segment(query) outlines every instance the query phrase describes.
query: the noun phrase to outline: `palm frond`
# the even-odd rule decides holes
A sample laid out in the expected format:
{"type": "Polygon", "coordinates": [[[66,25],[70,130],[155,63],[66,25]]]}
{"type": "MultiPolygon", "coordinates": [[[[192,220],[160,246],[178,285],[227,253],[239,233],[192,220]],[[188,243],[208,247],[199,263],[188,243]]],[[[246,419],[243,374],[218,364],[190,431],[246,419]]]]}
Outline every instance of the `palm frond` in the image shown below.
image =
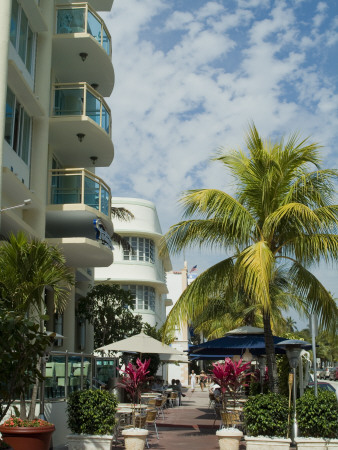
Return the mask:
{"type": "Polygon", "coordinates": [[[220,291],[225,292],[233,292],[233,274],[234,264],[232,258],[228,258],[211,267],[198,276],[193,283],[188,286],[177,301],[167,317],[164,327],[165,334],[176,328],[176,326],[185,322],[193,322],[196,317],[201,313],[213,296],[217,296],[220,291]]]}
{"type": "Polygon", "coordinates": [[[332,324],[336,325],[338,317],[338,310],[336,302],[330,293],[314,275],[300,264],[298,262],[294,262],[289,273],[295,290],[300,298],[303,298],[304,302],[307,306],[309,314],[316,313],[319,318],[321,326],[325,329],[330,329],[332,324]]]}
{"type": "Polygon", "coordinates": [[[130,221],[130,220],[135,218],[134,214],[130,211],[127,209],[123,207],[113,207],[112,205],[111,210],[111,215],[113,219],[118,219],[124,221],[130,221]]]}
{"type": "Polygon", "coordinates": [[[263,309],[269,310],[271,301],[269,292],[269,288],[274,262],[273,254],[265,241],[259,241],[243,251],[237,259],[235,266],[235,271],[238,277],[237,283],[242,286],[247,295],[256,299],[257,302],[263,304],[263,309]]]}

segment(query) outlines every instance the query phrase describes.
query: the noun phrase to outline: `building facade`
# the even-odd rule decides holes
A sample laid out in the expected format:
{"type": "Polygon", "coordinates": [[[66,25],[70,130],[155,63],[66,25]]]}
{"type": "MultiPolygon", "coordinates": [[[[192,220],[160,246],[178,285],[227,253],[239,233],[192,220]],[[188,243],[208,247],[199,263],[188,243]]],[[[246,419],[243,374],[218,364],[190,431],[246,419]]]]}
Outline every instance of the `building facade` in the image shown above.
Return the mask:
{"type": "Polygon", "coordinates": [[[151,325],[160,327],[166,319],[166,307],[169,303],[167,298],[166,272],[171,270],[171,263],[168,256],[164,257],[159,255],[159,244],[162,237],[162,233],[155,205],[150,201],[132,198],[112,198],[112,206],[117,208],[122,207],[128,210],[134,215],[133,219],[126,221],[114,219],[114,231],[129,241],[132,251],[124,250],[120,246],[114,245],[114,263],[108,267],[100,267],[95,269],[95,283],[106,283],[119,284],[124,288],[130,290],[135,301],[135,314],[140,314],[143,321],[151,325]]]}
{"type": "MultiPolygon", "coordinates": [[[[171,301],[171,305],[168,305],[166,309],[167,316],[188,285],[188,276],[187,263],[184,261],[184,267],[180,270],[171,271],[167,273],[167,277],[168,295],[171,301]]],[[[183,323],[175,328],[175,339],[171,345],[178,350],[185,353],[188,349],[189,343],[189,329],[187,323],[183,323]]],[[[189,383],[189,372],[188,364],[184,363],[180,363],[176,365],[169,365],[168,370],[168,380],[175,379],[179,379],[183,385],[187,386],[189,383]]]]}
{"type": "Polygon", "coordinates": [[[69,297],[68,307],[63,315],[53,312],[53,292],[47,289],[45,294],[46,308],[50,318],[46,329],[65,335],[57,344],[61,350],[92,352],[93,348],[92,331],[76,317],[76,303],[79,298],[86,295],[89,285],[93,284],[94,266],[110,266],[113,261],[112,247],[109,236],[114,232],[111,217],[111,192],[106,183],[95,175],[95,167],[109,166],[113,162],[114,150],[111,135],[110,110],[103,98],[111,95],[114,84],[114,72],[111,55],[111,37],[98,11],[110,11],[114,0],[90,0],[78,3],[67,0],[1,0],[0,24],[0,132],[3,137],[0,144],[0,206],[2,210],[17,205],[24,204],[24,200],[30,199],[27,206],[4,211],[0,215],[0,233],[3,240],[22,229],[29,237],[39,238],[59,247],[65,256],[67,264],[74,272],[76,283],[69,297]]]}

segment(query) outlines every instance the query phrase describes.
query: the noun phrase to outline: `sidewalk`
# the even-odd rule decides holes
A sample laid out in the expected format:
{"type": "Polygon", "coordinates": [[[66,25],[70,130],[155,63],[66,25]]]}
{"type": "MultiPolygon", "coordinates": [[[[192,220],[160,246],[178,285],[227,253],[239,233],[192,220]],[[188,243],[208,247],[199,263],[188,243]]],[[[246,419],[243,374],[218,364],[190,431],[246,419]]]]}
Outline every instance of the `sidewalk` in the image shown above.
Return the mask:
{"type": "MultiPolygon", "coordinates": [[[[213,410],[208,408],[209,402],[208,392],[195,391],[193,394],[190,390],[186,393],[186,397],[182,398],[182,407],[169,408],[165,410],[165,420],[158,419],[157,424],[159,435],[158,441],[152,426],[150,429],[149,440],[148,438],[150,448],[160,450],[164,450],[185,448],[191,450],[218,450],[219,448],[216,432],[219,427],[219,420],[215,421],[213,410]]],[[[123,443],[115,448],[120,450],[124,448],[123,443]]],[[[245,443],[240,445],[240,450],[245,450],[245,443]]]]}

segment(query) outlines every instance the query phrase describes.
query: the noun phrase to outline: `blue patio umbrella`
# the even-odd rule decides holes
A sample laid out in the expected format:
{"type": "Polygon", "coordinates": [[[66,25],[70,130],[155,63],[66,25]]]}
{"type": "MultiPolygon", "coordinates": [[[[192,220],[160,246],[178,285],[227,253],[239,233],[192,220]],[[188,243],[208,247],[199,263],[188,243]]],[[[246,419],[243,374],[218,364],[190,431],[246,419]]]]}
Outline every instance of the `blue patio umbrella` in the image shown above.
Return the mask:
{"type": "MultiPolygon", "coordinates": [[[[262,329],[247,327],[243,327],[240,329],[230,331],[226,336],[203,343],[198,345],[190,346],[188,352],[190,357],[197,356],[201,359],[205,356],[218,358],[225,357],[231,355],[242,355],[247,348],[253,355],[258,356],[266,353],[265,346],[264,332],[262,329]],[[246,329],[249,331],[246,333],[246,329]]],[[[280,342],[285,341],[286,338],[274,336],[273,339],[275,347],[275,352],[279,354],[286,354],[285,349],[277,346],[280,342]]],[[[311,348],[311,345],[303,347],[306,348],[311,348]]]]}

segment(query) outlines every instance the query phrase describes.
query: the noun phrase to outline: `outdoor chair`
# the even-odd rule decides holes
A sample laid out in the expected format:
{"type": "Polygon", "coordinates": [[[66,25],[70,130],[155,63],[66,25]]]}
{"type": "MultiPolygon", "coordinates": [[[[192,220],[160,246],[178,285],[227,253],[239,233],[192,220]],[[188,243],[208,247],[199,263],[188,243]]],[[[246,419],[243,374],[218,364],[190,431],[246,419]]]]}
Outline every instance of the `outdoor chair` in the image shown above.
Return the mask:
{"type": "Polygon", "coordinates": [[[155,409],[151,410],[147,410],[146,419],[146,427],[147,429],[149,425],[153,425],[157,436],[157,439],[159,439],[156,422],[157,414],[157,410],[155,409]]]}
{"type": "Polygon", "coordinates": [[[241,419],[241,411],[239,410],[234,410],[228,409],[225,411],[220,411],[220,419],[221,417],[220,425],[220,429],[223,427],[227,427],[225,428],[232,427],[241,428],[244,424],[242,420],[241,419]]]}
{"type": "Polygon", "coordinates": [[[216,400],[215,395],[213,393],[209,393],[209,405],[208,407],[210,410],[211,406],[213,406],[216,400]]]}
{"type": "Polygon", "coordinates": [[[158,416],[161,412],[162,416],[163,421],[165,417],[164,414],[164,409],[166,408],[167,400],[168,397],[165,393],[161,398],[161,404],[158,409],[158,416]]]}
{"type": "Polygon", "coordinates": [[[168,398],[169,402],[169,404],[172,408],[173,407],[176,405],[176,401],[178,397],[178,396],[177,392],[171,392],[168,398]]]}

